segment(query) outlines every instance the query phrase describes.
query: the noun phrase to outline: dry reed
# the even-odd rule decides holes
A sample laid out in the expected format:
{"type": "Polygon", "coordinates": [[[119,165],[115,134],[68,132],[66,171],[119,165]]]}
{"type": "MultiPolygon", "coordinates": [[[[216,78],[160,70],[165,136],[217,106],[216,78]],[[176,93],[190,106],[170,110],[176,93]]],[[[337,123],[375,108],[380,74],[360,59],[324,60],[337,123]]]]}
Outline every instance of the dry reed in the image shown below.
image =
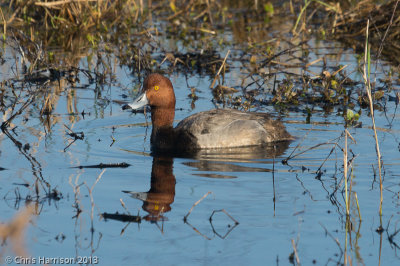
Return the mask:
{"type": "Polygon", "coordinates": [[[383,194],[382,166],[381,156],[375,121],[373,101],[371,92],[370,73],[370,65],[371,67],[370,59],[370,55],[369,38],[368,40],[369,34],[369,20],[367,20],[366,36],[364,60],[363,74],[363,78],[365,83],[365,87],[368,97],[369,101],[369,105],[374,134],[376,152],[377,156],[380,186],[380,198],[379,213],[382,217],[383,194]]]}

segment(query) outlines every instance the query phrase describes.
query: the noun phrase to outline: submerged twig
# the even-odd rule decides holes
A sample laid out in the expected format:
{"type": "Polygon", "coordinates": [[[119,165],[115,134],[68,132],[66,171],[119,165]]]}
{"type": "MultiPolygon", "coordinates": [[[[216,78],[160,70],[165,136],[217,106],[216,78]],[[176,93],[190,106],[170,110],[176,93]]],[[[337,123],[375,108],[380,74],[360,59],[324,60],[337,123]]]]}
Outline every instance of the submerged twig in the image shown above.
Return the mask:
{"type": "Polygon", "coordinates": [[[297,251],[295,242],[292,238],[291,241],[294,252],[296,259],[297,264],[300,265],[300,261],[297,251]]]}
{"type": "Polygon", "coordinates": [[[84,132],[75,132],[71,130],[68,126],[64,124],[64,128],[65,126],[70,132],[71,133],[66,133],[74,139],[64,148],[64,153],[76,140],[80,139],[78,140],[83,140],[84,138],[84,132]]]}
{"type": "Polygon", "coordinates": [[[235,222],[235,224],[239,224],[239,222],[230,215],[225,209],[220,209],[222,210],[215,210],[213,211],[211,216],[210,217],[210,221],[212,221],[212,218],[214,214],[218,212],[222,212],[226,214],[229,218],[235,222]]]}
{"type": "Polygon", "coordinates": [[[287,161],[296,157],[307,152],[308,151],[312,150],[320,146],[327,145],[335,145],[336,147],[337,143],[338,142],[323,142],[325,143],[320,143],[313,146],[296,154],[292,155],[292,153],[290,156],[283,160],[282,161],[283,164],[287,164],[287,161]]]}
{"type": "Polygon", "coordinates": [[[239,222],[230,215],[226,210],[222,209],[220,210],[214,210],[211,215],[209,219],[210,221],[210,223],[214,233],[219,237],[222,239],[225,239],[230,233],[239,223],[239,222]],[[215,229],[212,222],[212,218],[215,213],[217,213],[218,212],[222,212],[224,213],[235,223],[234,226],[232,226],[228,225],[229,229],[230,228],[223,236],[218,233],[215,229]]]}
{"type": "Polygon", "coordinates": [[[194,231],[203,237],[208,240],[211,240],[211,238],[200,232],[197,228],[193,226],[189,223],[186,221],[184,222],[191,227],[194,231]]]}
{"type": "Polygon", "coordinates": [[[91,213],[90,211],[91,219],[91,231],[93,234],[94,230],[94,209],[95,203],[93,197],[93,190],[96,185],[99,181],[106,170],[107,169],[103,169],[102,171],[97,178],[91,187],[90,188],[84,180],[84,183],[88,190],[90,198],[91,204],[91,213]]]}
{"type": "Polygon", "coordinates": [[[207,192],[206,194],[195,203],[193,205],[186,215],[184,217],[184,221],[186,224],[187,218],[190,215],[194,208],[196,206],[205,198],[210,194],[213,192],[207,192]]]}
{"type": "MultiPolygon", "coordinates": [[[[41,164],[37,161],[35,157],[32,156],[26,148],[26,144],[24,145],[13,136],[11,134],[8,128],[9,128],[11,121],[19,115],[31,104],[32,104],[35,98],[36,94],[34,93],[29,96],[29,97],[21,107],[21,108],[12,115],[5,121],[1,124],[0,128],[3,133],[13,142],[19,151],[31,164],[33,174],[36,178],[36,194],[39,198],[39,193],[38,186],[37,182],[40,181],[40,184],[45,191],[47,196],[51,198],[52,193],[50,188],[51,188],[50,184],[43,178],[42,173],[42,169],[41,164]]],[[[15,133],[12,128],[11,132],[15,133]]]]}
{"type": "Polygon", "coordinates": [[[19,110],[9,117],[6,121],[2,122],[2,123],[0,127],[3,132],[9,127],[10,123],[13,119],[19,115],[33,102],[36,95],[35,94],[31,94],[28,99],[22,106],[19,110]]]}
{"type": "Polygon", "coordinates": [[[339,248],[340,249],[342,256],[343,254],[343,249],[341,247],[340,243],[337,238],[334,237],[328,230],[321,222],[319,222],[320,226],[324,229],[326,234],[332,238],[339,248]]]}
{"type": "MultiPolygon", "coordinates": [[[[310,128],[307,132],[292,151],[286,159],[282,160],[282,161],[283,164],[287,164],[287,161],[293,157],[291,157],[292,155],[298,148],[308,135],[311,132],[312,128],[310,128]]],[[[275,77],[276,79],[276,74],[275,77]]]]}

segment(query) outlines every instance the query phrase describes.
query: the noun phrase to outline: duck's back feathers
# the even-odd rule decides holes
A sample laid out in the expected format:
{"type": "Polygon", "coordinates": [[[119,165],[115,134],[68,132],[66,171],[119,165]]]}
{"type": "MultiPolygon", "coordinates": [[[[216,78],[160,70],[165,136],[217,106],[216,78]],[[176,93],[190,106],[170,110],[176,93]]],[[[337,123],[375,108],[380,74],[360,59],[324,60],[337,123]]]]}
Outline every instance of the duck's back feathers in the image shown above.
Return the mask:
{"type": "Polygon", "coordinates": [[[237,147],[261,145],[273,142],[293,140],[292,136],[287,132],[282,122],[271,119],[269,115],[265,113],[243,112],[231,109],[217,109],[198,113],[186,118],[179,123],[175,130],[178,132],[186,132],[196,139],[196,146],[199,148],[218,148],[237,147]]]}

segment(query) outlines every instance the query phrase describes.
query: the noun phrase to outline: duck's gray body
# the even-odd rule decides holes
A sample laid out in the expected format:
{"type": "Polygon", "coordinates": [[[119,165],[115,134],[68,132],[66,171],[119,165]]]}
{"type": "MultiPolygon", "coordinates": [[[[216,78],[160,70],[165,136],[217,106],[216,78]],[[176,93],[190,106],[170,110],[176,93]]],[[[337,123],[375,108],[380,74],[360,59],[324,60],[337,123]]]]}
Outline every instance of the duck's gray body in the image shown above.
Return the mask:
{"type": "Polygon", "coordinates": [[[287,141],[294,139],[286,130],[283,124],[279,121],[271,119],[269,115],[265,113],[243,112],[232,109],[215,109],[213,110],[197,113],[182,120],[175,128],[176,131],[188,133],[192,137],[196,147],[201,149],[216,148],[226,148],[252,146],[268,144],[272,142],[287,141]]]}

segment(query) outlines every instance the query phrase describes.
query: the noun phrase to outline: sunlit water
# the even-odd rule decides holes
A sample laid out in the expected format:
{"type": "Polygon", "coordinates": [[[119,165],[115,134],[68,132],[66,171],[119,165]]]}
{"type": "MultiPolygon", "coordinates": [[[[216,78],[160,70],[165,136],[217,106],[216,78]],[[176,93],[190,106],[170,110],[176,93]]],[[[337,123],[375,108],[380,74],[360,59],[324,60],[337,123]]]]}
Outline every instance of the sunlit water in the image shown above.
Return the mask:
{"type": "MultiPolygon", "coordinates": [[[[39,184],[40,198],[32,202],[37,208],[25,238],[26,250],[31,259],[48,258],[82,258],[82,263],[98,261],[102,265],[120,264],[140,265],[290,265],[294,241],[301,264],[333,265],[344,262],[345,250],[354,264],[370,264],[393,265],[399,263],[396,231],[398,222],[399,186],[398,177],[399,161],[398,116],[395,101],[388,101],[386,113],[377,111],[375,115],[384,168],[384,186],[382,226],[386,230],[380,235],[376,231],[380,224],[379,209],[379,176],[374,180],[374,168],[377,174],[377,164],[371,119],[365,109],[361,116],[362,128],[348,128],[356,143],[348,139],[349,147],[356,156],[353,162],[353,191],[357,193],[362,221],[359,216],[353,196],[351,208],[352,233],[346,235],[346,223],[343,175],[343,156],[344,138],[338,139],[344,131],[344,119],[334,112],[328,115],[318,111],[312,115],[310,124],[306,124],[306,114],[293,112],[280,116],[272,106],[261,106],[253,110],[272,113],[276,118],[280,117],[296,140],[273,156],[240,156],[240,152],[220,155],[204,155],[199,158],[153,158],[150,154],[150,117],[121,110],[121,105],[112,101],[133,99],[131,89],[140,87],[138,80],[131,76],[128,69],[115,68],[117,82],[111,87],[97,88],[81,74],[78,86],[89,85],[85,88],[66,87],[59,92],[50,127],[45,128],[34,105],[28,107],[24,114],[13,121],[13,137],[23,144],[30,143],[30,148],[25,155],[4,133],[0,137],[0,167],[7,168],[1,173],[0,206],[3,222],[10,220],[25,204],[26,197],[36,195],[32,185],[38,176],[62,194],[59,200],[44,198],[43,188],[39,184]],[[322,145],[288,161],[288,166],[280,162],[287,157],[324,142],[339,143],[329,157],[333,144],[322,145]],[[140,216],[141,222],[125,222],[110,218],[104,219],[101,214],[140,216]],[[100,164],[128,163],[128,168],[76,168],[100,164]],[[66,134],[70,132],[65,125],[73,131],[84,133],[84,140],[78,139],[68,148],[72,138],[66,134]],[[195,203],[208,192],[212,193],[196,205],[184,223],[184,218],[195,203]],[[233,219],[222,212],[215,213],[210,221],[213,210],[225,210],[233,219]],[[71,102],[75,115],[69,115],[71,102]],[[323,173],[316,179],[319,167],[323,173]],[[29,188],[20,184],[30,184],[29,188]]],[[[210,90],[211,78],[192,75],[185,77],[183,73],[173,73],[170,78],[174,85],[177,101],[176,122],[194,113],[215,108],[210,90]],[[198,99],[191,107],[190,87],[196,87],[198,99]]],[[[345,49],[343,55],[330,59],[332,64],[350,64],[349,69],[356,70],[356,60],[351,51],[345,49]]],[[[239,67],[226,74],[227,86],[240,86],[241,73],[239,67]]],[[[13,76],[12,56],[9,49],[6,54],[7,66],[1,69],[3,80],[13,76]]],[[[322,48],[309,56],[311,61],[328,52],[322,48]]],[[[3,254],[14,256],[9,242],[3,254]]],[[[258,97],[271,97],[269,85],[265,85],[265,94],[258,97]]],[[[317,64],[310,69],[319,74],[321,65],[317,64]]],[[[360,80],[360,74],[353,73],[352,78],[360,80]]],[[[82,62],[82,68],[88,68],[87,63],[82,62]]]]}

